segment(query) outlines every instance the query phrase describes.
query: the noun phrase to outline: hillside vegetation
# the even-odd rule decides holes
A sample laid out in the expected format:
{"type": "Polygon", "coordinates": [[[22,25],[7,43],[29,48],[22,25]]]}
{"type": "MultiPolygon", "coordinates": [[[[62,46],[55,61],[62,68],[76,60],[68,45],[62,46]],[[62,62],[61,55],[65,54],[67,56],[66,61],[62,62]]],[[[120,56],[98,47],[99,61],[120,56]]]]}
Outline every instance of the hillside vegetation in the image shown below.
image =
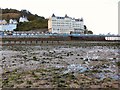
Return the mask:
{"type": "Polygon", "coordinates": [[[30,12],[26,10],[22,10],[20,11],[15,9],[11,9],[5,8],[7,9],[2,9],[2,19],[4,19],[8,21],[10,20],[8,19],[17,19],[15,20],[19,21],[19,18],[22,16],[26,16],[28,18],[29,22],[19,23],[17,27],[16,31],[27,31],[31,30],[42,29],[47,28],[47,19],[46,19],[42,16],[38,16],[37,14],[33,14],[30,12]]]}

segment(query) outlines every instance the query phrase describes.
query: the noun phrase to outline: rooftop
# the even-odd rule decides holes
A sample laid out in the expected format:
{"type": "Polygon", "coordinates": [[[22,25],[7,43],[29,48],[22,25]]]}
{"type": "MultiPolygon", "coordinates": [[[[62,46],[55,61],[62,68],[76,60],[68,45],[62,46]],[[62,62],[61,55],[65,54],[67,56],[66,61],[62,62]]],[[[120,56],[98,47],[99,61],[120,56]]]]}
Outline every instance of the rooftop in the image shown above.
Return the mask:
{"type": "Polygon", "coordinates": [[[70,17],[69,17],[66,13],[64,17],[56,16],[54,15],[56,14],[52,14],[52,17],[56,17],[58,19],[62,19],[69,18],[76,21],[83,21],[83,18],[79,19],[77,19],[70,17]]]}

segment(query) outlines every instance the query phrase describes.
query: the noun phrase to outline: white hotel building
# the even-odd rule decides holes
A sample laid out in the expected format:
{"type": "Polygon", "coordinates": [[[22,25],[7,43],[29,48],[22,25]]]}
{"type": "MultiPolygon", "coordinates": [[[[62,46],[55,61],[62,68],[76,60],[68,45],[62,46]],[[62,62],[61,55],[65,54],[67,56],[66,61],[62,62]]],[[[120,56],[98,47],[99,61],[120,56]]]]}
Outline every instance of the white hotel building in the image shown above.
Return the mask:
{"type": "Polygon", "coordinates": [[[68,34],[73,32],[74,33],[78,33],[83,34],[84,32],[84,23],[82,17],[81,19],[77,19],[69,17],[66,15],[64,16],[66,17],[58,17],[53,14],[52,17],[49,18],[48,23],[48,31],[52,33],[67,33],[68,34]]]}

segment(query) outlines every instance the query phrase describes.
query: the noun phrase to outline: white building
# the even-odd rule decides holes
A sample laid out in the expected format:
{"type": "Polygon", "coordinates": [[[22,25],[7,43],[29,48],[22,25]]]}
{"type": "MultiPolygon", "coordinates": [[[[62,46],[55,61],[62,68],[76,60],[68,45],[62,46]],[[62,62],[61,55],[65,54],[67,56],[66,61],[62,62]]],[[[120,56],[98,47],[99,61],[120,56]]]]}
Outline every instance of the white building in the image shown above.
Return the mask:
{"type": "Polygon", "coordinates": [[[9,22],[9,24],[18,24],[17,20],[10,19],[9,22]]]}
{"type": "Polygon", "coordinates": [[[10,19],[8,24],[6,20],[0,20],[0,31],[12,31],[17,28],[17,21],[15,20],[10,19]]]}
{"type": "MultiPolygon", "coordinates": [[[[0,31],[12,31],[17,28],[17,24],[18,24],[17,20],[13,19],[10,19],[8,24],[6,20],[0,20],[0,31]]],[[[23,17],[25,16],[19,18],[19,22],[28,22],[30,21],[26,18],[28,17],[23,17]]]]}
{"type": "Polygon", "coordinates": [[[23,17],[25,16],[19,18],[19,22],[28,22],[30,21],[26,18],[28,17],[23,17]]]}
{"type": "Polygon", "coordinates": [[[81,19],[77,19],[69,17],[66,15],[64,16],[66,17],[58,17],[53,14],[49,19],[48,22],[48,28],[49,32],[54,33],[68,33],[68,34],[72,32],[76,33],[80,33],[80,34],[84,33],[84,23],[82,17],[81,19]]]}

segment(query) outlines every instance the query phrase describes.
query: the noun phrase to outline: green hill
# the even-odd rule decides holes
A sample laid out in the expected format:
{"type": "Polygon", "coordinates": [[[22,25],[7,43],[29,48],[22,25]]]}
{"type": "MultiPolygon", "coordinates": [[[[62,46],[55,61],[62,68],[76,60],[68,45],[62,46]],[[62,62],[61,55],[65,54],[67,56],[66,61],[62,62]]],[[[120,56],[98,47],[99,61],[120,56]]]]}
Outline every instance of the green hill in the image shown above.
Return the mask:
{"type": "Polygon", "coordinates": [[[10,19],[16,19],[18,21],[21,16],[26,16],[28,18],[29,22],[19,23],[17,27],[16,31],[26,31],[39,29],[43,29],[47,28],[47,19],[46,19],[42,16],[38,16],[37,14],[33,14],[30,12],[26,10],[22,10],[20,11],[15,9],[11,9],[5,8],[7,9],[2,9],[2,19],[4,19],[8,21],[10,19]]]}

